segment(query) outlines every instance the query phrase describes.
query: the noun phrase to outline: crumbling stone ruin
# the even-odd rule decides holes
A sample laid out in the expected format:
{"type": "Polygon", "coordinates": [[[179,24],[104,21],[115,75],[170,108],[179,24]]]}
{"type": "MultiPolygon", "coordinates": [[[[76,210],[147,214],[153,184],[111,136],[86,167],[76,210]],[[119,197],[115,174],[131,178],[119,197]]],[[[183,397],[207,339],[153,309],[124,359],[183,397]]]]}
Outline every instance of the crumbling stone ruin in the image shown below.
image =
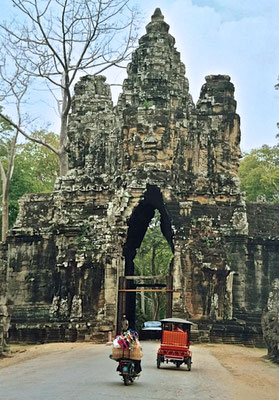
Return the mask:
{"type": "Polygon", "coordinates": [[[7,248],[5,244],[0,243],[0,261],[1,259],[0,266],[0,355],[8,351],[9,349],[7,342],[8,336],[9,325],[10,317],[8,309],[7,292],[7,261],[6,257],[7,253],[7,248]]]}
{"type": "MultiPolygon", "coordinates": [[[[69,145],[68,149],[70,170],[67,175],[58,179],[52,194],[26,195],[20,200],[20,211],[15,225],[9,232],[6,243],[7,251],[1,259],[1,270],[7,273],[7,300],[11,314],[10,340],[47,341],[82,340],[89,338],[96,340],[105,339],[109,330],[115,331],[119,317],[118,290],[119,278],[134,275],[134,258],[156,209],[160,212],[162,232],[175,254],[168,273],[173,277],[173,295],[172,312],[174,316],[187,317],[197,322],[199,340],[211,340],[229,342],[261,343],[261,313],[266,304],[271,284],[279,275],[278,205],[247,203],[239,187],[238,170],[240,154],[240,119],[236,111],[233,85],[227,75],[211,75],[206,77],[197,104],[192,101],[184,66],[160,9],[156,9],[132,58],[117,106],[113,106],[110,89],[104,77],[85,76],[77,83],[68,128],[69,145]]],[[[135,319],[135,294],[129,294],[125,311],[132,325],[135,319]]]]}
{"type": "Polygon", "coordinates": [[[268,351],[268,356],[273,360],[279,363],[279,279],[275,279],[272,285],[272,289],[269,295],[266,307],[264,310],[262,317],[262,325],[263,335],[268,351]]]}

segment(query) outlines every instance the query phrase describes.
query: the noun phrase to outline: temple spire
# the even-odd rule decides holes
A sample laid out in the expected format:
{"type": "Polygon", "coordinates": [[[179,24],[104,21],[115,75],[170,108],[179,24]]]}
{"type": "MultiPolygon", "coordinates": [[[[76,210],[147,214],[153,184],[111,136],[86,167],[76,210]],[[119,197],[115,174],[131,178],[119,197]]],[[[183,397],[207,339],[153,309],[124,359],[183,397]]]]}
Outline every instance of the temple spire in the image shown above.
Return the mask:
{"type": "Polygon", "coordinates": [[[151,18],[152,18],[152,21],[163,21],[164,19],[164,17],[162,13],[160,8],[156,8],[154,12],[154,13],[151,18]]]}
{"type": "Polygon", "coordinates": [[[169,32],[169,26],[165,20],[160,8],[156,8],[152,16],[150,21],[146,27],[147,33],[139,39],[139,46],[132,55],[132,59],[127,69],[128,77],[124,82],[123,87],[123,92],[120,98],[119,107],[126,108],[128,104],[133,107],[137,114],[137,108],[142,108],[144,103],[157,109],[174,107],[170,104],[176,104],[176,107],[186,110],[193,105],[189,90],[188,80],[185,76],[185,67],[180,58],[180,54],[175,47],[175,39],[169,32]],[[177,98],[177,102],[173,100],[177,98]]]}
{"type": "Polygon", "coordinates": [[[168,32],[169,30],[169,25],[164,21],[164,17],[162,13],[160,8],[156,8],[151,18],[151,22],[146,26],[147,33],[159,31],[160,32],[168,32]]]}

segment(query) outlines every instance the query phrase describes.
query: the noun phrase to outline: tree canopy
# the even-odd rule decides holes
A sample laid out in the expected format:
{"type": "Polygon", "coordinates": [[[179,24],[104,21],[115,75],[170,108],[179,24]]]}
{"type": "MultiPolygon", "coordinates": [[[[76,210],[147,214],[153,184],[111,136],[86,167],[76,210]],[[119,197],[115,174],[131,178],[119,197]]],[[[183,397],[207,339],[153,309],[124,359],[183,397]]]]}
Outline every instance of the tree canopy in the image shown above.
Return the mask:
{"type": "Polygon", "coordinates": [[[252,150],[248,153],[245,154],[240,164],[239,171],[239,175],[241,183],[241,189],[246,192],[246,197],[248,201],[257,201],[258,196],[263,196],[268,202],[279,202],[279,145],[273,146],[272,147],[264,145],[261,148],[252,150]]]}
{"type": "MultiPolygon", "coordinates": [[[[9,198],[9,224],[10,228],[14,224],[18,211],[18,199],[26,193],[38,193],[51,192],[59,170],[59,161],[55,154],[48,149],[32,142],[25,142],[17,145],[17,153],[15,157],[15,163],[13,176],[11,180],[9,198]]],[[[43,131],[39,132],[35,132],[34,136],[47,141],[56,146],[59,141],[59,137],[53,133],[43,131]]],[[[5,158],[7,158],[6,147],[2,146],[0,149],[1,153],[1,158],[3,158],[5,164],[5,158]]],[[[3,144],[10,140],[7,134],[1,138],[1,143],[3,144]]],[[[2,188],[0,188],[0,194],[2,197],[2,188]]],[[[2,210],[0,214],[0,219],[2,219],[2,210]]]]}

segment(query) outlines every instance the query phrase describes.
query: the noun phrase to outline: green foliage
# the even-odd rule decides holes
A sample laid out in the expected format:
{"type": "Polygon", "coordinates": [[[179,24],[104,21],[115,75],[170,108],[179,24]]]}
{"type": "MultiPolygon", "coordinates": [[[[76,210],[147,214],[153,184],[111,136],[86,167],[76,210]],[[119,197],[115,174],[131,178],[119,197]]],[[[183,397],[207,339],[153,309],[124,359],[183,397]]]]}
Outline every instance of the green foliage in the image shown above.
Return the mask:
{"type": "MultiPolygon", "coordinates": [[[[29,193],[40,193],[51,192],[53,189],[54,181],[58,175],[59,167],[59,158],[51,151],[43,146],[30,141],[28,141],[19,146],[16,158],[15,172],[22,175],[24,172],[25,182],[32,191],[29,193]]],[[[51,132],[40,131],[33,133],[33,136],[45,141],[55,147],[58,147],[59,137],[55,134],[51,132]]]]}
{"type": "MultiPolygon", "coordinates": [[[[11,152],[13,137],[15,133],[13,129],[8,122],[0,117],[0,161],[2,169],[0,173],[0,223],[2,226],[2,192],[3,188],[2,186],[4,179],[6,180],[9,163],[10,156],[11,152]]],[[[0,105],[0,110],[2,113],[2,108],[0,105]]]]}
{"type": "Polygon", "coordinates": [[[160,227],[160,213],[156,210],[155,216],[151,222],[140,247],[134,260],[135,268],[135,275],[169,275],[169,266],[173,256],[172,252],[168,243],[162,234],[160,227]],[[154,266],[152,266],[152,253],[155,251],[154,266]]]}
{"type": "Polygon", "coordinates": [[[150,108],[150,103],[146,100],[144,100],[143,105],[144,106],[146,110],[150,108]]]}
{"type": "MultiPolygon", "coordinates": [[[[5,170],[6,170],[8,162],[8,158],[9,154],[10,146],[13,134],[14,134],[13,129],[9,124],[8,122],[4,120],[0,117],[0,159],[5,170]]],[[[2,107],[0,105],[0,111],[2,111],[2,107]]],[[[0,177],[1,179],[1,174],[0,177]]]]}
{"type": "MultiPolygon", "coordinates": [[[[78,245],[77,253],[81,254],[84,253],[92,253],[97,247],[96,242],[92,241],[92,237],[90,237],[90,227],[88,221],[85,221],[82,226],[80,234],[76,237],[76,242],[78,245]]],[[[99,246],[101,244],[100,240],[99,242],[99,246]]]]}
{"type": "Polygon", "coordinates": [[[241,189],[246,192],[246,197],[248,201],[256,201],[258,196],[264,196],[268,202],[279,202],[279,145],[277,145],[272,147],[265,145],[258,149],[254,149],[249,153],[245,154],[240,164],[239,171],[239,175],[241,183],[241,189]]]}
{"type": "MultiPolygon", "coordinates": [[[[161,232],[160,225],[160,213],[156,210],[154,218],[151,222],[140,247],[134,260],[135,268],[135,275],[142,275],[146,276],[151,275],[169,275],[170,264],[173,257],[173,254],[168,243],[161,232]]],[[[165,311],[165,293],[145,293],[145,307],[144,311],[140,306],[141,302],[141,294],[137,293],[137,319],[142,321],[163,318],[165,311]]]]}
{"type": "MultiPolygon", "coordinates": [[[[11,136],[11,132],[13,131],[13,129],[8,122],[4,120],[0,117],[0,145],[4,143],[8,138],[9,140],[11,136]]],[[[0,112],[2,112],[3,108],[4,107],[0,106],[0,112]]]]}
{"type": "MultiPolygon", "coordinates": [[[[41,145],[29,141],[18,145],[16,154],[14,171],[10,186],[9,197],[9,224],[11,227],[14,223],[18,212],[18,199],[26,193],[42,193],[51,192],[56,178],[59,172],[59,159],[53,152],[41,145]]],[[[50,133],[43,131],[33,133],[33,135],[46,141],[51,144],[57,146],[59,140],[58,136],[53,133],[50,133]]],[[[7,135],[1,140],[3,145],[0,150],[4,163],[8,155],[7,150],[9,146],[10,137],[7,135]]],[[[2,188],[0,188],[0,196],[2,192],[2,188]]],[[[1,213],[0,215],[0,222],[1,220],[1,213]]]]}

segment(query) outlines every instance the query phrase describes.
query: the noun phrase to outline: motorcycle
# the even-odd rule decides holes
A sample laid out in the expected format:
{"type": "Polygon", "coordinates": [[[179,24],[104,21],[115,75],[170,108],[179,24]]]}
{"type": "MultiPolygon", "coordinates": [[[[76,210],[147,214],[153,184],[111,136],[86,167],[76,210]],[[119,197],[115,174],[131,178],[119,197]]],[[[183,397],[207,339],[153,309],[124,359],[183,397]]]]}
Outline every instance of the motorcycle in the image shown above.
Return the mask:
{"type": "Polygon", "coordinates": [[[134,360],[128,359],[124,358],[126,359],[121,359],[119,360],[119,364],[117,370],[118,371],[120,376],[123,378],[124,384],[125,385],[127,386],[129,383],[133,383],[136,377],[137,378],[139,376],[135,371],[135,365],[134,360]]]}
{"type": "Polygon", "coordinates": [[[123,379],[125,385],[127,385],[134,382],[135,378],[139,377],[139,373],[141,372],[141,366],[142,350],[137,338],[138,336],[136,332],[131,330],[129,330],[124,333],[120,335],[114,340],[114,344],[112,348],[112,353],[109,357],[114,360],[118,362],[117,370],[119,374],[123,379]]]}

